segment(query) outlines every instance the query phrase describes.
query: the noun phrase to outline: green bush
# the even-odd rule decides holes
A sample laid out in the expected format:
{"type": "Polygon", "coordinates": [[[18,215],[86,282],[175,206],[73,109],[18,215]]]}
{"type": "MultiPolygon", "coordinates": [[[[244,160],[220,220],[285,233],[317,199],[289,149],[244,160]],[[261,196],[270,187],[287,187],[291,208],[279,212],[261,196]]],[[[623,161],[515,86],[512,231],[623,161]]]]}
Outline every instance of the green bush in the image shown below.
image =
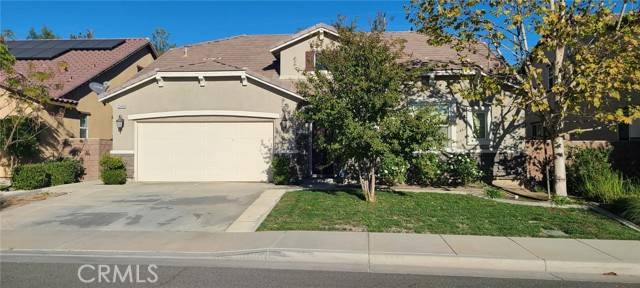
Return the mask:
{"type": "Polygon", "coordinates": [[[102,170],[126,170],[125,164],[122,158],[106,154],[101,157],[99,164],[101,169],[102,170]]]}
{"type": "Polygon", "coordinates": [[[626,195],[626,185],[622,175],[618,172],[609,169],[605,169],[596,174],[590,176],[590,177],[579,180],[582,184],[581,191],[582,195],[586,198],[607,204],[611,203],[617,199],[626,195]]]}
{"type": "Polygon", "coordinates": [[[413,159],[409,174],[410,182],[414,184],[425,186],[429,186],[438,185],[443,182],[443,178],[445,171],[444,167],[445,163],[438,158],[438,155],[431,153],[426,153],[428,154],[423,154],[413,159]]]}
{"type": "Polygon", "coordinates": [[[640,185],[634,183],[629,179],[625,179],[621,173],[613,169],[609,161],[612,148],[585,148],[573,151],[570,158],[571,162],[567,170],[567,175],[569,190],[572,194],[584,197],[584,198],[606,204],[610,204],[616,201],[617,199],[635,195],[640,195],[640,185]]]}
{"type": "Polygon", "coordinates": [[[636,224],[640,225],[640,197],[626,197],[624,198],[620,198],[614,202],[613,206],[615,211],[628,220],[636,224]]]}
{"type": "Polygon", "coordinates": [[[27,164],[15,167],[12,174],[12,187],[16,189],[23,190],[23,189],[28,190],[41,188],[51,186],[51,176],[46,170],[43,164],[27,164]]]}
{"type": "Polygon", "coordinates": [[[47,161],[42,164],[47,172],[51,175],[51,184],[52,186],[72,183],[79,182],[84,174],[84,168],[81,163],[77,160],[69,158],[62,158],[62,159],[47,161]]]}
{"type": "Polygon", "coordinates": [[[493,187],[487,187],[486,189],[485,187],[485,192],[488,197],[494,199],[503,198],[505,195],[505,193],[500,189],[493,187]]]}
{"type": "Polygon", "coordinates": [[[126,172],[126,167],[124,162],[121,158],[106,154],[101,157],[100,162],[101,174],[101,178],[104,184],[109,185],[118,185],[125,184],[127,175],[126,172]]]}
{"type": "Polygon", "coordinates": [[[552,203],[558,206],[563,206],[568,204],[572,202],[571,201],[570,198],[563,196],[554,195],[551,199],[552,203]]]}
{"type": "Polygon", "coordinates": [[[451,184],[455,184],[464,185],[478,181],[482,178],[483,174],[477,162],[473,158],[468,155],[464,154],[457,154],[447,160],[447,173],[448,179],[451,184]]]}
{"type": "Polygon", "coordinates": [[[126,170],[120,169],[117,169],[113,170],[106,170],[101,172],[101,177],[104,184],[109,185],[121,185],[126,183],[127,173],[126,175],[126,170]]]}
{"type": "Polygon", "coordinates": [[[402,157],[391,154],[388,154],[383,157],[377,172],[377,177],[379,181],[383,184],[393,186],[391,185],[402,184],[406,182],[408,166],[407,162],[402,157]]]}
{"type": "MultiPolygon", "coordinates": [[[[585,187],[587,181],[601,174],[602,171],[611,171],[611,166],[609,160],[612,149],[608,148],[585,148],[581,149],[573,149],[570,151],[569,164],[567,168],[567,181],[568,189],[573,195],[580,196],[587,198],[591,197],[585,187]]],[[[607,175],[608,179],[613,175],[607,175]]]]}
{"type": "Polygon", "coordinates": [[[292,160],[288,156],[282,155],[274,155],[271,165],[272,167],[272,175],[273,183],[277,185],[285,185],[295,183],[297,180],[297,174],[295,166],[292,160]]]}

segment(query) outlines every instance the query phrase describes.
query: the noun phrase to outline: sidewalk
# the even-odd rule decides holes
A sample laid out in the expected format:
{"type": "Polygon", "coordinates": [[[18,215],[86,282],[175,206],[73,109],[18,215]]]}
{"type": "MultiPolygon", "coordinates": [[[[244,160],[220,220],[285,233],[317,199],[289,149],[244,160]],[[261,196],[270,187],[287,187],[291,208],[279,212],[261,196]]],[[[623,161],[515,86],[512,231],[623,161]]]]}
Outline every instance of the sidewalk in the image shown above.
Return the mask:
{"type": "Polygon", "coordinates": [[[157,258],[172,257],[240,263],[257,264],[271,268],[304,269],[308,268],[317,269],[395,273],[419,273],[438,270],[466,270],[513,273],[522,275],[535,274],[589,274],[595,277],[613,273],[640,282],[640,241],[561,239],[422,234],[402,234],[351,232],[307,232],[301,231],[237,233],[96,231],[77,232],[54,230],[46,231],[2,230],[0,234],[0,247],[4,260],[22,255],[123,255],[120,257],[151,256],[157,258]]]}

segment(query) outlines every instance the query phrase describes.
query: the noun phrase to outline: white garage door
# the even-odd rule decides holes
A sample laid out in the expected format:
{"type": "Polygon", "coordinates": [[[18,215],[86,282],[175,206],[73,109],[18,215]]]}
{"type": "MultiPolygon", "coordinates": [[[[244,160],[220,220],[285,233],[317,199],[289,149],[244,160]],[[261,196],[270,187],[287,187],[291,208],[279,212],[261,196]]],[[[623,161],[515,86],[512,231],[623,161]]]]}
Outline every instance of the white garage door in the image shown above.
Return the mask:
{"type": "Polygon", "coordinates": [[[272,155],[273,135],[273,124],[269,122],[257,122],[175,123],[137,123],[137,176],[139,181],[268,181],[268,171],[272,155]]]}

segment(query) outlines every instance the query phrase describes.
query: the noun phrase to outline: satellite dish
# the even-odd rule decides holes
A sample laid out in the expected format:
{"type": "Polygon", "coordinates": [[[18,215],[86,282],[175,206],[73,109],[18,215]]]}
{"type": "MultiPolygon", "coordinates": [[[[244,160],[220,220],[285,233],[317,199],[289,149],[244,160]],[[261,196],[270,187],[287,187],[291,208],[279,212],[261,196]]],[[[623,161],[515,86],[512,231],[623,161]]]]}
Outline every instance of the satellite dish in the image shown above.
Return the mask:
{"type": "Polygon", "coordinates": [[[106,82],[103,84],[102,84],[95,82],[90,82],[89,85],[90,89],[95,92],[99,95],[104,94],[102,93],[106,92],[108,86],[108,82],[106,82]]]}

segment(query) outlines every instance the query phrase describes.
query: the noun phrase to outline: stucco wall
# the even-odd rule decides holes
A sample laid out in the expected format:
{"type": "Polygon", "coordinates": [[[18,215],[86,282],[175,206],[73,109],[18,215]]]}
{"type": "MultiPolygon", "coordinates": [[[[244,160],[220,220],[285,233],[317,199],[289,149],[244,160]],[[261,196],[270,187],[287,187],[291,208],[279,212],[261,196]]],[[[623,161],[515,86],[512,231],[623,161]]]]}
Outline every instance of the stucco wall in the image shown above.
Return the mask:
{"type": "MultiPolygon", "coordinates": [[[[289,150],[293,137],[291,133],[282,132],[280,126],[284,104],[288,105],[290,114],[295,110],[297,101],[290,96],[286,96],[282,93],[249,79],[247,85],[243,87],[240,77],[206,78],[206,86],[201,88],[196,77],[191,78],[166,78],[162,88],[156,82],[150,81],[140,88],[108,101],[114,107],[112,124],[113,134],[113,150],[120,151],[134,151],[134,121],[128,119],[128,115],[158,112],[206,110],[220,110],[276,113],[280,115],[280,119],[275,120],[274,142],[277,150],[289,150]],[[126,120],[122,130],[118,131],[115,121],[119,116],[126,120]]],[[[229,117],[213,119],[200,118],[196,119],[189,117],[183,121],[193,120],[200,121],[206,120],[229,121],[235,120],[229,117]]]]}
{"type": "MultiPolygon", "coordinates": [[[[88,138],[112,139],[112,124],[111,126],[112,109],[110,105],[100,102],[97,94],[89,89],[81,89],[80,93],[86,93],[78,97],[79,101],[77,106],[77,110],[88,114],[88,138]]],[[[120,65],[104,75],[99,76],[95,81],[100,83],[106,81],[110,81],[110,87],[118,87],[123,83],[135,75],[138,71],[138,67],[145,67],[154,61],[153,56],[145,49],[135,55],[128,61],[124,62],[120,65]]],[[[79,133],[79,127],[78,130],[73,130],[79,133]]]]}
{"type": "Polygon", "coordinates": [[[334,36],[326,32],[322,40],[320,40],[317,33],[316,33],[280,51],[280,78],[285,79],[300,79],[304,78],[303,73],[305,66],[306,52],[336,44],[334,36]]]}
{"type": "Polygon", "coordinates": [[[442,77],[423,84],[428,86],[426,92],[411,97],[410,101],[416,105],[434,105],[438,103],[447,103],[449,107],[449,131],[450,141],[447,146],[451,151],[465,151],[477,153],[492,153],[504,151],[512,152],[521,151],[525,135],[524,122],[524,111],[514,106],[508,93],[504,92],[482,102],[470,102],[462,98],[453,87],[460,83],[457,79],[442,77]],[[485,109],[490,113],[488,128],[490,134],[489,143],[478,143],[473,135],[473,131],[468,120],[468,113],[478,108],[485,109]]]}

